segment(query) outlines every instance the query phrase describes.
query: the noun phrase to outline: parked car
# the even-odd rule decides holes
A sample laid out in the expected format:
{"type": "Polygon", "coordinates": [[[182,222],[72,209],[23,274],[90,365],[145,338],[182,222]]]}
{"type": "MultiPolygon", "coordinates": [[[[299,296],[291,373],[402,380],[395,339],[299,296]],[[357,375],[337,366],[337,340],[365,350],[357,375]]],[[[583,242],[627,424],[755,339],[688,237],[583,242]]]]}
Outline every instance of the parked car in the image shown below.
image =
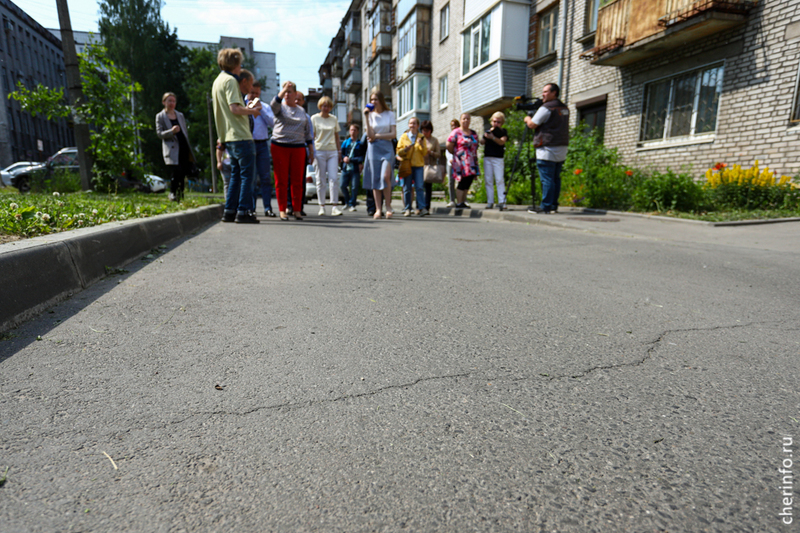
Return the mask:
{"type": "Polygon", "coordinates": [[[24,170],[32,166],[38,165],[39,163],[25,161],[21,161],[15,163],[0,171],[0,180],[3,186],[13,186],[15,176],[24,170]]]}
{"type": "Polygon", "coordinates": [[[79,172],[79,167],[77,157],[77,148],[71,147],[69,148],[64,148],[52,156],[44,163],[36,164],[23,168],[11,175],[10,181],[10,185],[16,188],[22,193],[26,193],[30,191],[32,178],[38,172],[44,172],[47,179],[57,170],[62,169],[77,173],[79,172]]]}
{"type": "MultiPolygon", "coordinates": [[[[307,165],[306,169],[305,186],[305,195],[306,199],[317,198],[316,175],[314,165],[307,165]]],[[[341,189],[341,170],[338,175],[339,185],[340,183],[339,192],[339,199],[341,203],[345,200],[341,189]]]]}
{"type": "Polygon", "coordinates": [[[167,187],[167,181],[157,176],[150,174],[145,174],[143,181],[143,190],[146,192],[151,192],[156,193],[165,191],[167,187]]]}

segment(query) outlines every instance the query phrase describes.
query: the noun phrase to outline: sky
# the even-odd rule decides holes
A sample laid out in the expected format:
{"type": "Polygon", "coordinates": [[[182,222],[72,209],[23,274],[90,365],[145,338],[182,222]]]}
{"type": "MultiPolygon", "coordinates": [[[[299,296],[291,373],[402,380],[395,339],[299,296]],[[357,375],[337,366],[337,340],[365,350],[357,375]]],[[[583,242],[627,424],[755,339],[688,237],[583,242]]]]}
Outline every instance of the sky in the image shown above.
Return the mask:
{"type": "MultiPolygon", "coordinates": [[[[167,0],[162,2],[162,18],[178,33],[178,39],[213,42],[218,42],[220,35],[253,38],[255,51],[276,53],[277,68],[281,82],[294,81],[301,90],[320,86],[318,70],[327,55],[329,43],[335,35],[351,0],[308,0],[290,3],[273,0],[253,0],[246,2],[236,2],[229,0],[167,0]]],[[[98,0],[68,0],[72,29],[78,31],[97,31],[99,15],[98,0]]],[[[58,18],[55,0],[11,0],[45,28],[58,28],[58,18]]]]}

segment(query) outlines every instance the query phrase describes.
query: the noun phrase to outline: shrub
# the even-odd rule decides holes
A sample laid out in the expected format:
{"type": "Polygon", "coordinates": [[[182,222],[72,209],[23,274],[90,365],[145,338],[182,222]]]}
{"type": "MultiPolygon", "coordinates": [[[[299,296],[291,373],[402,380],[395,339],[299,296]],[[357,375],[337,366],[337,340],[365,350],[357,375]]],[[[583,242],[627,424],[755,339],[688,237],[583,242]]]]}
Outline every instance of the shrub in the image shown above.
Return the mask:
{"type": "Polygon", "coordinates": [[[702,184],[697,182],[687,173],[676,173],[668,169],[665,173],[655,172],[648,178],[642,180],[633,195],[633,207],[638,210],[647,211],[676,211],[692,212],[702,209],[705,203],[705,196],[702,184]]]}

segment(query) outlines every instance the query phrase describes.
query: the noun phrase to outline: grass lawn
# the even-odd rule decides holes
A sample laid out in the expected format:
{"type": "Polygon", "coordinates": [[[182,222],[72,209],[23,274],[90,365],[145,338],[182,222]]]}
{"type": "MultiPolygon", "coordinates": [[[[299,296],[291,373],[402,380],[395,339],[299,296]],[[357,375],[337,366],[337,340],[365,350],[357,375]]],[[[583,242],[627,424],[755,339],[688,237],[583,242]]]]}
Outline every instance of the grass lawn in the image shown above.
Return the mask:
{"type": "Polygon", "coordinates": [[[695,220],[714,222],[754,220],[762,220],[786,218],[800,218],[800,210],[779,209],[763,210],[728,210],[694,213],[680,212],[676,211],[658,212],[650,212],[649,215],[695,220]]]}
{"type": "Polygon", "coordinates": [[[142,218],[214,204],[221,203],[221,195],[213,195],[205,193],[187,193],[185,199],[179,203],[169,201],[165,193],[157,194],[132,193],[102,194],[87,192],[56,194],[20,194],[13,188],[0,188],[0,243],[79,228],[94,226],[109,222],[119,221],[135,218],[142,218]]]}

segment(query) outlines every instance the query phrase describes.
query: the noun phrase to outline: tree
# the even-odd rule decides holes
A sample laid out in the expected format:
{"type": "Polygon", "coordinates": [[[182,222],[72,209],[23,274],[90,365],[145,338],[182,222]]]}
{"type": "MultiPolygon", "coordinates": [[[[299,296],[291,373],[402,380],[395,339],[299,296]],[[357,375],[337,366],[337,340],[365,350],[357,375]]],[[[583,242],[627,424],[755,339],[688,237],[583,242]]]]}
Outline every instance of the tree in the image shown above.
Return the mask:
{"type": "MultiPolygon", "coordinates": [[[[109,60],[105,47],[91,42],[79,56],[79,66],[86,100],[75,109],[77,117],[91,126],[91,143],[90,150],[94,163],[93,169],[95,188],[109,190],[116,188],[117,178],[141,163],[141,158],[136,153],[136,129],[141,126],[130,113],[130,102],[133,95],[141,90],[141,86],[133,82],[129,74],[109,60]]],[[[33,90],[29,90],[19,81],[16,91],[8,96],[20,102],[22,108],[33,116],[44,115],[50,120],[69,116],[71,110],[64,97],[63,88],[51,89],[40,84],[33,90]]]]}
{"type": "Polygon", "coordinates": [[[110,58],[129,72],[134,81],[143,86],[135,101],[136,115],[141,122],[150,125],[141,133],[141,146],[147,163],[161,173],[165,171],[162,155],[161,141],[153,131],[154,117],[162,108],[161,97],[166,92],[176,93],[179,110],[184,110],[188,100],[183,88],[184,74],[183,69],[184,49],[178,43],[177,33],[160,17],[161,0],[102,0],[99,5],[101,16],[99,22],[100,33],[110,58]]]}
{"type": "Polygon", "coordinates": [[[220,71],[216,62],[216,52],[208,49],[195,49],[183,48],[184,55],[183,68],[184,76],[184,87],[188,100],[188,106],[184,111],[190,133],[190,140],[193,144],[193,148],[201,173],[201,179],[211,181],[212,172],[210,166],[216,155],[210,152],[208,135],[209,127],[209,120],[207,104],[207,98],[210,97],[211,84],[220,71]]]}

